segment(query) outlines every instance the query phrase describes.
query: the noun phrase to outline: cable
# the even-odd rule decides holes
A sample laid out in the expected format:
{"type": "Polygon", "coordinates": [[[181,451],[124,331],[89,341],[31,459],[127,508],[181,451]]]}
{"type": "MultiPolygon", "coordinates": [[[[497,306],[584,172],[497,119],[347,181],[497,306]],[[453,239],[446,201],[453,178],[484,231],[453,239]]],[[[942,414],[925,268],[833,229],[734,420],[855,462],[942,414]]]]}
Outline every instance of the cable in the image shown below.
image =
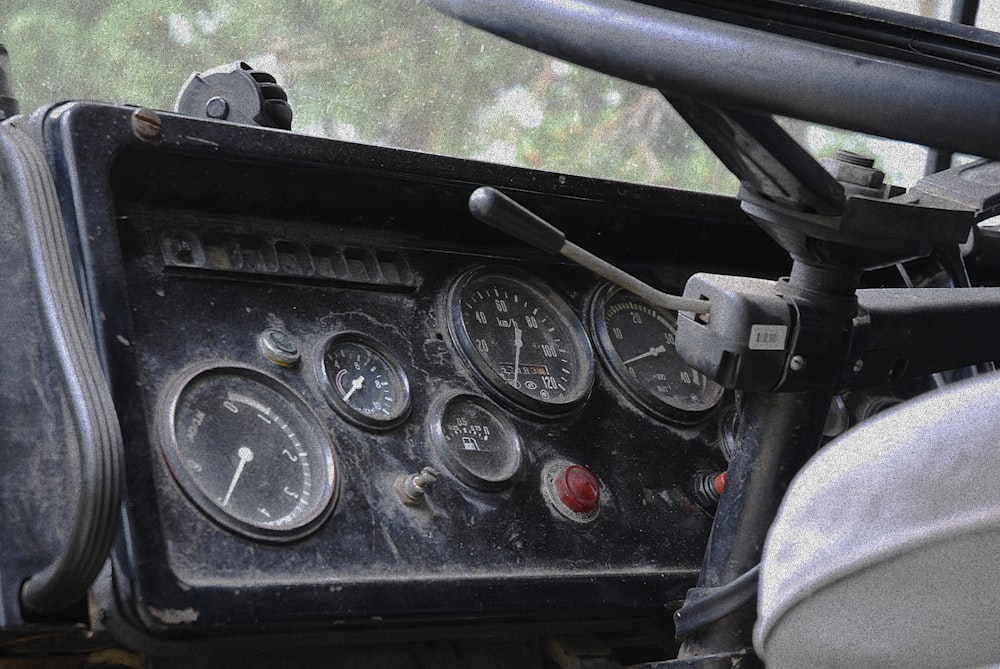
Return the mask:
{"type": "Polygon", "coordinates": [[[675,635],[678,639],[688,636],[694,632],[734,612],[755,598],[758,592],[758,584],[760,565],[758,564],[726,585],[715,587],[707,587],[695,588],[688,593],[687,600],[683,607],[674,613],[675,635]]]}

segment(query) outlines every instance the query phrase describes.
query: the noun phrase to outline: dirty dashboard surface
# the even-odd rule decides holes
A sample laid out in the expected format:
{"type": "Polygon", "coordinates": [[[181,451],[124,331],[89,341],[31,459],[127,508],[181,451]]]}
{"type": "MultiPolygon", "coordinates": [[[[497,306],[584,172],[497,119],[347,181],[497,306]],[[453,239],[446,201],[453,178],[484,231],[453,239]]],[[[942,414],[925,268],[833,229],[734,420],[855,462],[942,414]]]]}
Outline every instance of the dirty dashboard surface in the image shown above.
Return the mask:
{"type": "Polygon", "coordinates": [[[695,270],[775,277],[786,271],[786,257],[726,198],[510,168],[162,114],[154,137],[136,132],[131,108],[75,103],[52,108],[40,124],[76,239],[91,310],[123,429],[126,470],[124,528],[113,555],[108,625],[142,646],[193,638],[240,637],[292,630],[335,635],[346,630],[440,629],[483,621],[498,624],[667,617],[694,582],[711,525],[711,507],[696,493],[697,483],[725,469],[734,398],[680,362],[673,350],[673,315],[654,309],[562,259],[547,256],[477,222],[467,212],[468,195],[479,185],[494,185],[565,230],[569,238],[666,291],[678,291],[695,270]]]}

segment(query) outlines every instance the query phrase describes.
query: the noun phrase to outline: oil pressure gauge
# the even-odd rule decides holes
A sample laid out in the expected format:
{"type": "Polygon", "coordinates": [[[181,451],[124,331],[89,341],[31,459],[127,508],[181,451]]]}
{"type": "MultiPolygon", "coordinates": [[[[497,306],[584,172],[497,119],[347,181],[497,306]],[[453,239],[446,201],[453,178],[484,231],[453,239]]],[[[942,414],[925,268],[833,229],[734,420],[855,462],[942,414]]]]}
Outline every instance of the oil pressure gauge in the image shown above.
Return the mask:
{"type": "Polygon", "coordinates": [[[337,473],[332,446],[324,429],[304,401],[276,379],[250,368],[235,367],[198,367],[171,385],[161,421],[160,446],[174,479],[199,509],[226,528],[252,538],[276,541],[295,540],[316,529],[331,512],[337,489],[337,473]]]}
{"type": "Polygon", "coordinates": [[[725,389],[682,361],[675,349],[676,315],[654,306],[624,290],[607,285],[595,295],[591,316],[599,354],[608,370],[635,403],[653,415],[676,423],[691,424],[707,416],[722,398],[725,389]]]}
{"type": "Polygon", "coordinates": [[[344,418],[360,426],[378,430],[394,427],[405,419],[410,409],[410,393],[407,378],[397,359],[373,340],[355,333],[346,333],[333,337],[326,347],[322,360],[320,373],[328,398],[333,406],[344,418]]]}

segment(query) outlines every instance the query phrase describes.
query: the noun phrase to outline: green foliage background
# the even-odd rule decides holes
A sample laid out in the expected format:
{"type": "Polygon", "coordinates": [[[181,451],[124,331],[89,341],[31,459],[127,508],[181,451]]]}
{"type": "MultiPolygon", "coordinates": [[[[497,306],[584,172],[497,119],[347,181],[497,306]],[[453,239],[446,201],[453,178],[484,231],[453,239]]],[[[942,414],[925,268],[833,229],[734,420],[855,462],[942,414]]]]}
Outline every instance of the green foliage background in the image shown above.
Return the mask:
{"type": "MultiPolygon", "coordinates": [[[[171,109],[178,92],[190,73],[241,60],[273,74],[288,91],[295,113],[293,129],[304,133],[528,166],[554,171],[733,194],[738,183],[656,92],[547,58],[444,17],[417,0],[6,0],[0,12],[0,41],[11,53],[15,91],[24,112],[65,99],[91,99],[171,109]]],[[[786,127],[813,152],[827,156],[840,146],[885,157],[883,165],[894,183],[911,183],[922,172],[922,149],[790,122],[786,127]]],[[[872,4],[939,17],[948,15],[949,0],[867,0],[872,4]]],[[[998,11],[985,3],[979,14],[985,24],[996,28],[998,11]]]]}
{"type": "Polygon", "coordinates": [[[275,75],[288,92],[295,112],[293,129],[306,133],[524,165],[555,171],[721,192],[735,192],[737,183],[677,117],[657,92],[561,63],[461,25],[414,0],[6,0],[0,15],[0,41],[10,50],[15,91],[25,113],[46,103],[67,99],[92,99],[169,109],[189,74],[240,59],[275,75]]]}

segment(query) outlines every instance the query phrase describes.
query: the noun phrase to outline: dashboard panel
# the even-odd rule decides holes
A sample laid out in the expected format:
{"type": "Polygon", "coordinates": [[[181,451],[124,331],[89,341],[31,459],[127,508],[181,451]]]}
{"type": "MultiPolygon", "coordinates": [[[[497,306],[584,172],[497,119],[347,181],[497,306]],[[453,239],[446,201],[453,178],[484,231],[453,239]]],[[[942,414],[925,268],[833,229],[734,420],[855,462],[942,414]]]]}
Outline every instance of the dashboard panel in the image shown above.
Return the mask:
{"type": "Polygon", "coordinates": [[[692,272],[717,270],[772,278],[786,270],[787,258],[726,198],[544,173],[161,114],[154,138],[136,132],[131,108],[73,102],[35,115],[51,160],[63,174],[59,195],[75,232],[77,259],[124,433],[126,477],[122,535],[114,552],[104,608],[108,626],[147,645],[193,638],[237,638],[290,629],[331,636],[358,629],[447,629],[448,625],[667,617],[696,578],[713,518],[696,492],[698,475],[723,471],[734,399],[672,357],[673,317],[616,291],[578,266],[543,254],[476,222],[467,211],[468,195],[481,184],[495,185],[563,228],[571,239],[665,290],[678,290],[692,272]]]}

